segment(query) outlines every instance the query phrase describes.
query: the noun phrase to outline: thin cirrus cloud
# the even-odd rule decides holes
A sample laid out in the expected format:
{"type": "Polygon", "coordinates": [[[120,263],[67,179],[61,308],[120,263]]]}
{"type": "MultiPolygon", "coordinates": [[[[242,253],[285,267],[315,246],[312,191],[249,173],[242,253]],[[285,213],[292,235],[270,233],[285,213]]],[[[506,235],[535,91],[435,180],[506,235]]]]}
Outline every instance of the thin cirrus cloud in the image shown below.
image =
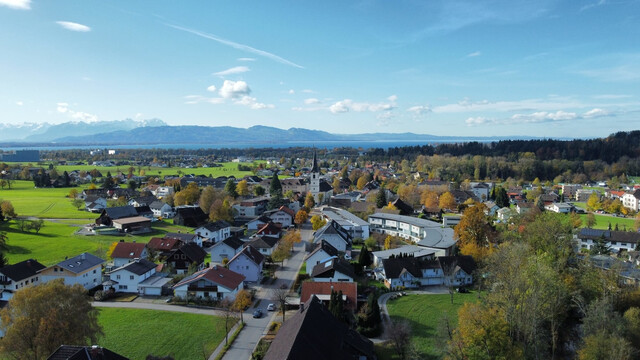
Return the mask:
{"type": "Polygon", "coordinates": [[[76,111],[69,108],[69,104],[64,102],[56,103],[56,109],[58,113],[64,114],[70,117],[70,118],[90,123],[91,122],[98,122],[98,116],[88,113],[80,111],[76,111]]]}
{"type": "Polygon", "coordinates": [[[63,21],[57,21],[56,23],[59,25],[63,28],[71,31],[82,32],[87,32],[92,31],[90,27],[85,25],[73,22],[63,21]]]}
{"type": "Polygon", "coordinates": [[[12,9],[25,10],[30,10],[31,8],[31,0],[0,0],[0,6],[4,6],[12,9]]]}
{"type": "Polygon", "coordinates": [[[470,53],[466,56],[469,57],[476,57],[481,55],[482,53],[480,51],[477,51],[470,53]]]}
{"type": "Polygon", "coordinates": [[[600,108],[595,108],[581,114],[559,110],[554,112],[540,111],[527,114],[515,114],[508,118],[499,119],[481,116],[468,118],[464,121],[468,126],[489,125],[501,124],[536,123],[558,122],[582,119],[590,119],[611,116],[615,116],[615,114],[600,108]]]}
{"type": "Polygon", "coordinates": [[[219,72],[213,73],[213,75],[218,76],[224,76],[238,74],[250,71],[250,68],[246,66],[237,66],[219,72]]]}
{"type": "Polygon", "coordinates": [[[247,45],[241,44],[228,40],[222,38],[212,34],[202,32],[197,30],[175,25],[165,23],[165,25],[175,29],[193,34],[207,39],[212,40],[227,46],[240,50],[264,57],[268,58],[277,62],[294,67],[303,69],[304,67],[281,57],[272,53],[263,50],[257,49],[247,45]]]}

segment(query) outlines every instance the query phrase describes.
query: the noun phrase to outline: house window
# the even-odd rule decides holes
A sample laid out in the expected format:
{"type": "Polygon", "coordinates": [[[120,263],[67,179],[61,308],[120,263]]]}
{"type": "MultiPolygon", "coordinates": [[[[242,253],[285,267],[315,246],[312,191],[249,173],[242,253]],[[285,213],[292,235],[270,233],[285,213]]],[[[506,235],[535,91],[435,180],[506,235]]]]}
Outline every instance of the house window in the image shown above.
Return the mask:
{"type": "Polygon", "coordinates": [[[96,274],[96,269],[94,269],[93,272],[93,274],[96,274]]]}
{"type": "Polygon", "coordinates": [[[209,292],[204,292],[204,297],[209,297],[209,292]]]}
{"type": "Polygon", "coordinates": [[[246,266],[247,271],[249,268],[249,266],[246,266]]]}
{"type": "Polygon", "coordinates": [[[58,268],[54,268],[54,272],[58,272],[58,268]]]}
{"type": "Polygon", "coordinates": [[[130,280],[134,280],[134,275],[130,275],[130,280]]]}
{"type": "Polygon", "coordinates": [[[121,276],[120,275],[116,275],[116,279],[119,280],[121,279],[121,276]]]}
{"type": "Polygon", "coordinates": [[[185,254],[182,254],[181,256],[181,260],[182,258],[183,260],[187,258],[186,257],[185,254]]]}

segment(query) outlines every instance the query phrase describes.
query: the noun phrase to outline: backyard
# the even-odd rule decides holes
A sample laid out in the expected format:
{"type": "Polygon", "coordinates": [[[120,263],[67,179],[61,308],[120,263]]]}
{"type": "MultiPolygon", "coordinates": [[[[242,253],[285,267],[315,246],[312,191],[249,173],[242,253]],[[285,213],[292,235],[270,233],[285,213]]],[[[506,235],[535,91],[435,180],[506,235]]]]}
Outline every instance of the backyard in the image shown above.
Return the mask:
{"type": "Polygon", "coordinates": [[[220,342],[224,341],[224,319],[207,315],[165,311],[115,308],[100,308],[99,322],[103,329],[104,335],[97,341],[100,345],[133,360],[144,359],[148,355],[165,356],[170,355],[177,359],[207,359],[220,342]]]}
{"type": "MultiPolygon", "coordinates": [[[[478,292],[473,292],[464,294],[456,293],[452,305],[449,294],[435,294],[423,295],[411,294],[388,301],[387,308],[392,320],[407,320],[412,328],[412,341],[420,359],[440,359],[442,354],[436,349],[438,323],[445,313],[448,316],[452,325],[457,328],[458,309],[465,303],[478,301],[478,292]]],[[[383,360],[398,359],[392,348],[377,344],[376,351],[379,359],[383,360]]]]}

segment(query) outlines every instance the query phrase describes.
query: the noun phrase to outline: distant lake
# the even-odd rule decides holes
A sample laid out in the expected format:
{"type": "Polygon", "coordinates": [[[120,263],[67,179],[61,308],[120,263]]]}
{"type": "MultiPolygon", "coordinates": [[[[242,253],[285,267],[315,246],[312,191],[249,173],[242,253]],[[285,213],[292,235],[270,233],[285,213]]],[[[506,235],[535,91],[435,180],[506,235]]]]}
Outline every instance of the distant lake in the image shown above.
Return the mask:
{"type": "Polygon", "coordinates": [[[496,139],[487,140],[469,139],[461,139],[439,139],[438,141],[418,140],[379,140],[373,141],[369,140],[365,141],[322,141],[278,142],[243,143],[237,142],[229,143],[207,144],[138,144],[116,145],[66,145],[44,144],[40,146],[26,146],[0,147],[3,150],[60,150],[81,149],[85,150],[98,149],[152,149],[156,148],[165,149],[187,149],[191,150],[200,149],[216,149],[229,148],[236,149],[259,148],[278,148],[301,147],[333,148],[340,147],[347,147],[367,149],[374,148],[381,148],[386,149],[395,147],[429,145],[434,145],[446,143],[460,143],[473,141],[482,142],[487,142],[496,141],[496,139]]]}

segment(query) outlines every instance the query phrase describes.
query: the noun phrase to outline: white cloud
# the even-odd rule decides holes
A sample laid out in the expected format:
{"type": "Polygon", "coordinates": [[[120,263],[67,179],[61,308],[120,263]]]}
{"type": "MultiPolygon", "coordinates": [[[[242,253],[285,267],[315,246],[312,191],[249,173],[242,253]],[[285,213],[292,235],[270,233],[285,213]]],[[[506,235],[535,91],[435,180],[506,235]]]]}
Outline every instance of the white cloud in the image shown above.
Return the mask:
{"type": "Polygon", "coordinates": [[[218,76],[225,76],[229,75],[238,74],[250,71],[250,68],[245,66],[237,66],[219,72],[213,73],[213,75],[218,76]]]}
{"type": "Polygon", "coordinates": [[[98,117],[96,115],[80,111],[75,111],[69,108],[69,104],[67,103],[61,102],[57,104],[56,110],[60,113],[65,114],[71,118],[74,119],[86,122],[94,122],[98,121],[98,117]]]}
{"type": "Polygon", "coordinates": [[[241,57],[243,58],[239,58],[236,60],[240,61],[249,62],[256,61],[256,59],[255,58],[241,57]]]}
{"type": "Polygon", "coordinates": [[[187,32],[204,38],[209,39],[236,49],[244,51],[261,56],[265,57],[280,63],[294,67],[299,68],[305,68],[297,64],[272,53],[254,48],[250,46],[238,43],[221,38],[215,35],[202,32],[197,30],[174,25],[169,24],[165,24],[165,25],[181,31],[187,32]]]}
{"type": "Polygon", "coordinates": [[[605,5],[607,1],[605,0],[599,0],[598,2],[590,4],[585,5],[580,8],[580,12],[596,7],[600,6],[605,5]]]}
{"type": "Polygon", "coordinates": [[[56,23],[65,29],[72,31],[81,32],[88,32],[92,29],[91,28],[85,25],[77,23],[65,21],[57,21],[56,23]]]}
{"type": "Polygon", "coordinates": [[[569,98],[562,98],[558,97],[553,99],[529,99],[510,101],[493,101],[483,100],[473,102],[467,98],[457,103],[438,106],[433,107],[432,111],[435,113],[454,113],[477,112],[487,112],[491,111],[498,112],[525,111],[552,111],[561,108],[581,108],[586,106],[582,102],[569,98]]]}
{"type": "Polygon", "coordinates": [[[309,89],[305,89],[301,91],[304,93],[315,93],[313,90],[309,89]]]}
{"type": "Polygon", "coordinates": [[[57,103],[57,111],[61,113],[66,113],[68,110],[68,104],[66,103],[57,103]]]}
{"type": "Polygon", "coordinates": [[[31,8],[31,0],[0,0],[0,6],[5,6],[13,9],[26,10],[32,9],[31,8]]]}
{"type": "Polygon", "coordinates": [[[225,80],[222,86],[219,91],[219,95],[225,98],[229,99],[234,98],[238,98],[242,96],[248,95],[252,92],[248,85],[245,81],[237,81],[225,80]]]}
{"type": "Polygon", "coordinates": [[[629,98],[633,97],[632,95],[622,94],[602,94],[598,95],[594,95],[593,98],[598,99],[612,100],[619,99],[629,98]]]}
{"type": "Polygon", "coordinates": [[[392,95],[387,98],[390,102],[395,102],[398,98],[398,96],[396,95],[392,95]]]}
{"type": "Polygon", "coordinates": [[[559,110],[555,112],[547,112],[543,111],[539,112],[535,112],[530,114],[514,114],[510,119],[516,122],[535,123],[555,121],[560,121],[573,120],[578,118],[577,114],[573,112],[567,112],[559,110]]]}
{"type": "Polygon", "coordinates": [[[212,86],[207,87],[207,91],[211,92],[215,92],[217,89],[218,88],[214,85],[210,85],[212,86]]]}
{"type": "Polygon", "coordinates": [[[17,100],[16,105],[21,106],[22,106],[24,105],[23,101],[18,101],[17,100]]]}
{"type": "Polygon", "coordinates": [[[336,102],[329,107],[330,112],[335,113],[333,114],[341,113],[345,113],[349,111],[351,100],[347,99],[345,100],[336,102]]]}
{"type": "Polygon", "coordinates": [[[288,94],[295,94],[295,91],[292,89],[291,88],[288,92],[288,94]]]}
{"type": "Polygon", "coordinates": [[[271,104],[266,104],[258,102],[256,98],[248,96],[243,96],[238,100],[234,102],[235,104],[249,107],[249,108],[257,110],[262,109],[274,108],[275,106],[271,104]]]}
{"type": "Polygon", "coordinates": [[[612,115],[607,111],[602,109],[596,108],[593,109],[586,112],[581,116],[584,118],[594,118],[607,116],[612,115]]]}
{"type": "Polygon", "coordinates": [[[476,57],[481,55],[481,52],[480,51],[477,51],[470,53],[466,56],[469,57],[476,57]]]}
{"type": "Polygon", "coordinates": [[[465,120],[465,123],[470,126],[476,125],[480,125],[488,123],[492,123],[496,121],[495,120],[486,118],[481,116],[479,117],[470,117],[465,120]]]}
{"type": "Polygon", "coordinates": [[[407,109],[407,112],[413,113],[414,115],[419,116],[425,115],[430,112],[432,111],[430,106],[425,105],[420,105],[416,106],[413,106],[407,109]]]}
{"type": "Polygon", "coordinates": [[[309,98],[304,100],[304,103],[307,105],[317,104],[320,103],[320,100],[316,98],[309,98]]]}
{"type": "Polygon", "coordinates": [[[391,125],[391,121],[395,118],[395,115],[390,111],[385,111],[377,116],[378,121],[377,125],[380,126],[387,126],[391,125]]]}

